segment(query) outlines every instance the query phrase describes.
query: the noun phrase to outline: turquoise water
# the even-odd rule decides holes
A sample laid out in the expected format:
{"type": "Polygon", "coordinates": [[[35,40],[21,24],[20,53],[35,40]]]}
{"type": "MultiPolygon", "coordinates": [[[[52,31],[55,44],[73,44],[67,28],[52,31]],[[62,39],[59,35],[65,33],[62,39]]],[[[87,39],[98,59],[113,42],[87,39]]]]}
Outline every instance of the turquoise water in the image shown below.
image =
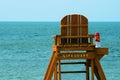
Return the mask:
{"type": "MultiPolygon", "coordinates": [[[[53,44],[53,40],[52,36],[60,33],[59,27],[59,22],[0,22],[0,80],[43,80],[43,77],[45,73],[52,51],[51,47],[53,44]]],[[[120,67],[119,69],[120,63],[120,48],[119,50],[120,42],[120,22],[90,22],[89,25],[89,33],[93,34],[97,31],[99,31],[101,35],[101,43],[102,47],[108,47],[109,49],[109,55],[104,56],[102,60],[101,61],[107,80],[119,80],[120,78],[119,73],[120,75],[120,67]]],[[[81,75],[84,76],[83,74],[76,74],[72,75],[68,75],[62,77],[65,79],[72,80],[85,80],[80,77],[81,75]],[[68,76],[72,76],[72,78],[70,77],[68,76]]]]}

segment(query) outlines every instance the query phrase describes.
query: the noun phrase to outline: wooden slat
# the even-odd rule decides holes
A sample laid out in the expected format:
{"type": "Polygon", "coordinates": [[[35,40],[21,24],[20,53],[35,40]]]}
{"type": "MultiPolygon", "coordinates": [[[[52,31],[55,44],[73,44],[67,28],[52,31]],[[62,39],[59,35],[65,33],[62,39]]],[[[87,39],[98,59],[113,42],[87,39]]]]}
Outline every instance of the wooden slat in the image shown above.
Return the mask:
{"type": "Polygon", "coordinates": [[[69,25],[61,25],[61,27],[66,27],[70,26],[77,27],[83,26],[87,26],[89,24],[71,24],[73,25],[67,24],[69,25]]]}
{"type": "Polygon", "coordinates": [[[67,65],[71,64],[69,65],[73,64],[71,65],[76,64],[86,64],[86,62],[62,62],[61,65],[66,65],[69,64],[67,65]]]}
{"type": "Polygon", "coordinates": [[[86,71],[61,71],[62,75],[64,72],[64,74],[71,73],[86,73],[86,71]]]}
{"type": "Polygon", "coordinates": [[[85,46],[72,46],[74,47],[68,46],[53,46],[52,49],[54,51],[60,51],[64,50],[62,51],[67,50],[90,50],[88,51],[93,50],[94,50],[94,46],[89,46],[91,47],[87,46],[89,47],[85,46]]]}
{"type": "Polygon", "coordinates": [[[64,38],[94,38],[94,35],[92,34],[88,35],[84,35],[80,36],[64,36],[58,35],[54,35],[53,38],[59,38],[57,37],[64,38]]]}
{"type": "Polygon", "coordinates": [[[95,38],[91,35],[89,35],[83,36],[85,35],[81,36],[60,36],[60,38],[95,38]]]}

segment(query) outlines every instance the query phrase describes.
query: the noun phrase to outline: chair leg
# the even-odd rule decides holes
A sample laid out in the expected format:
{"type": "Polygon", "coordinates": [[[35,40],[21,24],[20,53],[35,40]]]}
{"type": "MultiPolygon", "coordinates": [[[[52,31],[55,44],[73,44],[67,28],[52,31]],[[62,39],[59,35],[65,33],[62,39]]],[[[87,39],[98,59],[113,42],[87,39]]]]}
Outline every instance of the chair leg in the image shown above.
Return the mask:
{"type": "Polygon", "coordinates": [[[92,76],[91,79],[94,80],[94,60],[91,60],[91,72],[92,76]]]}
{"type": "Polygon", "coordinates": [[[89,64],[87,59],[86,62],[86,80],[89,80],[89,64]]]}
{"type": "Polygon", "coordinates": [[[58,60],[58,80],[61,80],[61,71],[60,60],[58,60]]]}

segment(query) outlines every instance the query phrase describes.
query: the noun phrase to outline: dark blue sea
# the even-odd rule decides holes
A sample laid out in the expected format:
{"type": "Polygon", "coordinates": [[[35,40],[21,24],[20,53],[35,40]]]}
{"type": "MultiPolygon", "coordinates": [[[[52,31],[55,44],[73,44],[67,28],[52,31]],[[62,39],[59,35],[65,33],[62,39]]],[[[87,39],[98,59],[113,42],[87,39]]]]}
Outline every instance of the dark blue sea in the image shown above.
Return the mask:
{"type": "MultiPolygon", "coordinates": [[[[53,40],[52,36],[60,34],[60,23],[58,22],[0,22],[0,80],[43,80],[44,75],[48,65],[50,58],[50,57],[52,54],[52,50],[53,40]]],[[[93,34],[96,32],[100,32],[101,38],[101,46],[104,47],[108,47],[109,49],[109,54],[103,57],[101,61],[102,66],[106,76],[107,80],[119,80],[120,78],[120,22],[89,22],[89,34],[93,34]]],[[[63,80],[85,80],[84,77],[86,75],[82,74],[76,74],[70,75],[72,74],[66,74],[66,76],[62,76],[63,78],[63,80]]],[[[77,65],[77,67],[76,70],[78,67],[77,65]]]]}

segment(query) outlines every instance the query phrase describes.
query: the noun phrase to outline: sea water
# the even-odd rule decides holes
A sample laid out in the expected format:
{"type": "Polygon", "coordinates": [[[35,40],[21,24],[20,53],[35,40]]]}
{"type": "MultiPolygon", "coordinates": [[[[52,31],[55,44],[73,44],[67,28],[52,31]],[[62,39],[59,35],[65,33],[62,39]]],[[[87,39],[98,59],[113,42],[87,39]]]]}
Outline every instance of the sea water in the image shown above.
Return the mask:
{"type": "MultiPolygon", "coordinates": [[[[52,50],[53,40],[52,36],[60,34],[60,23],[58,22],[0,22],[0,80],[43,80],[50,58],[52,54],[52,50]]],[[[120,22],[89,22],[89,34],[93,34],[96,32],[100,32],[101,40],[101,47],[108,47],[109,49],[109,54],[103,57],[101,61],[101,64],[107,79],[108,80],[119,80],[120,78],[120,32],[120,22]]],[[[66,75],[62,75],[63,80],[85,80],[84,78],[85,74],[64,74],[66,75]]],[[[66,70],[69,67],[70,69],[74,69],[76,70],[80,68],[81,67],[77,66],[73,68],[73,66],[65,66],[64,68],[67,67],[66,70]]]]}

